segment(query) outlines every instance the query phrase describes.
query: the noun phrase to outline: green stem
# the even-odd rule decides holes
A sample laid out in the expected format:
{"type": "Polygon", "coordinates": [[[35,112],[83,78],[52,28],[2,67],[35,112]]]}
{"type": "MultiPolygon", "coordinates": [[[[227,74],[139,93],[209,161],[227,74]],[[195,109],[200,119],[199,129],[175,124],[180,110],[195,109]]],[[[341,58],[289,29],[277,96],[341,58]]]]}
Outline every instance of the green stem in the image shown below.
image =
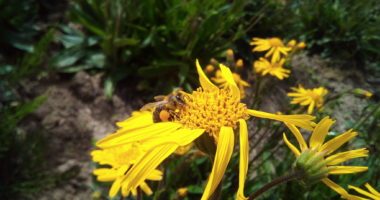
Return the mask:
{"type": "Polygon", "coordinates": [[[259,99],[260,89],[261,91],[261,86],[262,78],[259,76],[258,75],[256,80],[258,81],[255,84],[255,88],[253,100],[252,104],[248,107],[255,109],[256,109],[256,106],[258,106],[259,99]]]}
{"type": "Polygon", "coordinates": [[[265,185],[261,188],[255,192],[251,195],[250,195],[248,199],[251,200],[252,200],[258,197],[264,193],[274,187],[290,181],[298,179],[302,177],[302,173],[299,171],[293,171],[293,172],[287,175],[282,176],[277,178],[273,180],[269,183],[265,185]]]}
{"type": "Polygon", "coordinates": [[[353,129],[358,129],[364,122],[368,121],[369,117],[370,117],[375,114],[380,107],[380,103],[378,104],[377,104],[375,108],[370,112],[362,119],[360,119],[358,123],[356,123],[353,127],[353,129]]]}

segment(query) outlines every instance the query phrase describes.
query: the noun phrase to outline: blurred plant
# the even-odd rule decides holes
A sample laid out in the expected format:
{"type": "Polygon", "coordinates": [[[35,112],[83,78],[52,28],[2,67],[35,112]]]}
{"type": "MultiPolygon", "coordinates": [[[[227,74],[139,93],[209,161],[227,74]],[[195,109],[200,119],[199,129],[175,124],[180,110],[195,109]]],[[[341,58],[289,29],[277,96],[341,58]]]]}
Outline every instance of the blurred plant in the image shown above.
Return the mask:
{"type": "Polygon", "coordinates": [[[188,82],[192,80],[187,76],[193,72],[191,66],[195,58],[207,60],[226,50],[228,46],[242,34],[241,28],[238,24],[239,20],[243,14],[242,10],[245,4],[245,0],[229,2],[225,0],[201,1],[183,1],[177,0],[163,1],[151,0],[142,2],[125,0],[106,1],[96,0],[76,0],[71,3],[70,18],[78,24],[75,31],[66,31],[60,40],[66,49],[62,54],[56,55],[60,58],[56,62],[62,71],[76,71],[95,67],[106,72],[105,85],[105,94],[110,95],[114,89],[115,83],[126,78],[139,76],[145,79],[136,85],[141,89],[151,89],[151,87],[172,89],[173,85],[189,87],[188,82]],[[93,50],[92,55],[84,55],[84,50],[80,48],[88,48],[93,50]],[[156,75],[165,76],[165,80],[158,79],[156,75]],[[71,40],[69,46],[64,44],[67,39],[71,40]],[[95,61],[100,58],[100,62],[95,61]]]}
{"type": "Polygon", "coordinates": [[[35,194],[42,189],[52,184],[48,177],[46,172],[42,171],[45,161],[45,154],[44,150],[46,142],[46,137],[41,134],[43,133],[30,132],[26,133],[17,128],[21,121],[36,109],[44,102],[46,98],[41,96],[25,103],[20,103],[16,106],[6,105],[0,110],[0,162],[2,163],[0,167],[0,198],[5,199],[9,199],[17,197],[27,197],[28,195],[35,194]]]}
{"type": "Polygon", "coordinates": [[[245,18],[246,23],[245,27],[249,27],[248,35],[258,35],[262,36],[275,35],[284,35],[290,38],[294,37],[298,37],[308,42],[308,50],[313,53],[318,54],[332,58],[336,61],[342,61],[350,67],[355,66],[362,69],[367,69],[379,73],[380,45],[380,38],[377,36],[380,31],[380,6],[377,0],[358,1],[354,0],[322,0],[318,1],[308,0],[297,0],[283,1],[271,0],[269,1],[260,1],[250,2],[247,6],[245,18]],[[258,11],[257,7],[261,8],[258,11]]]}
{"type": "Polygon", "coordinates": [[[303,41],[297,44],[297,40],[291,40],[285,45],[283,40],[277,37],[268,38],[264,39],[255,37],[249,44],[254,47],[251,52],[261,52],[265,53],[265,57],[260,57],[259,60],[254,61],[252,65],[255,76],[255,85],[254,94],[251,106],[255,108],[259,106],[261,99],[260,95],[263,87],[265,87],[265,82],[268,81],[265,77],[267,75],[273,76],[280,80],[282,80],[289,77],[291,71],[285,68],[286,64],[287,66],[291,60],[292,56],[296,53],[306,45],[303,41]]]}
{"type": "Polygon", "coordinates": [[[260,38],[253,38],[251,43],[249,44],[252,46],[257,46],[251,50],[254,52],[267,52],[264,57],[268,58],[271,57],[271,63],[276,62],[280,60],[282,56],[287,57],[288,53],[288,52],[292,51],[290,47],[285,46],[280,38],[275,37],[273,38],[264,39],[260,38]]]}
{"type": "Polygon", "coordinates": [[[0,198],[9,199],[17,197],[24,198],[32,193],[36,193],[50,184],[49,179],[43,169],[45,158],[45,154],[44,150],[46,139],[42,132],[26,132],[19,128],[20,122],[36,109],[47,99],[43,96],[36,97],[32,100],[24,100],[17,91],[22,80],[28,77],[38,75],[43,69],[41,66],[45,60],[46,54],[46,50],[52,38],[53,32],[49,31],[42,39],[33,46],[33,51],[23,56],[17,64],[2,64],[0,68],[0,160],[1,164],[0,169],[0,198]]]}
{"type": "Polygon", "coordinates": [[[315,3],[310,1],[296,2],[299,6],[296,12],[300,19],[299,30],[305,34],[306,40],[310,41],[310,48],[318,49],[322,49],[327,55],[342,56],[347,59],[354,58],[358,66],[363,65],[367,61],[380,58],[380,38],[377,36],[380,31],[380,20],[379,5],[377,1],[322,1],[315,3]]]}
{"type": "Polygon", "coordinates": [[[0,0],[0,45],[5,48],[0,50],[1,53],[6,53],[13,50],[9,47],[11,47],[28,52],[33,52],[33,42],[39,31],[39,26],[35,23],[37,18],[38,10],[38,5],[35,0],[17,0],[13,1],[5,0],[0,0]],[[6,49],[7,51],[3,51],[6,49]]]}
{"type": "Polygon", "coordinates": [[[274,18],[268,19],[266,23],[272,24],[282,22],[277,27],[278,34],[282,34],[292,36],[296,35],[308,41],[308,49],[316,53],[321,53],[326,56],[345,60],[352,65],[357,66],[363,66],[370,62],[378,62],[380,55],[380,38],[377,36],[380,31],[380,6],[377,0],[358,1],[352,0],[345,1],[339,0],[330,1],[328,0],[317,1],[307,0],[293,0],[278,6],[275,9],[267,12],[274,18]]]}

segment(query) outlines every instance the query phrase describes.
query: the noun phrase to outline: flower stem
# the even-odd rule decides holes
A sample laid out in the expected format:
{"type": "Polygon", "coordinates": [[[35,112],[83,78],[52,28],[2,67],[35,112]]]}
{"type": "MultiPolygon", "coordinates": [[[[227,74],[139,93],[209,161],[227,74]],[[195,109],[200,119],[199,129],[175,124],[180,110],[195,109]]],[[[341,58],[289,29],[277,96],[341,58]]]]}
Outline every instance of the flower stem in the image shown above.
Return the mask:
{"type": "Polygon", "coordinates": [[[252,200],[258,197],[267,191],[274,187],[290,181],[298,179],[302,177],[302,173],[299,171],[293,171],[292,173],[279,177],[273,180],[269,183],[268,183],[258,190],[251,195],[250,195],[248,199],[251,200],[252,200]]]}
{"type": "Polygon", "coordinates": [[[256,81],[257,80],[255,84],[254,95],[252,104],[249,106],[255,109],[258,105],[260,100],[259,97],[260,92],[262,83],[262,78],[258,76],[257,77],[256,81]]]}

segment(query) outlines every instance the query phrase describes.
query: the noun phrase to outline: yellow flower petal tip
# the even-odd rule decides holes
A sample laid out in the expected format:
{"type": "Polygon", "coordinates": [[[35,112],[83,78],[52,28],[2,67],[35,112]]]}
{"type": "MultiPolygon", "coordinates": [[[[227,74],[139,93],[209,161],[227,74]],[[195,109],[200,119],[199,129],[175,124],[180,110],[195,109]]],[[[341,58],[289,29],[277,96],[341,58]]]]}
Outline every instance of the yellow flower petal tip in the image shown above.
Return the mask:
{"type": "Polygon", "coordinates": [[[348,197],[344,197],[349,200],[360,200],[370,198],[368,199],[376,200],[380,200],[380,192],[379,192],[368,183],[365,184],[366,190],[362,189],[361,188],[350,185],[348,186],[350,190],[351,189],[352,189],[357,192],[360,196],[354,195],[349,195],[348,197]]]}

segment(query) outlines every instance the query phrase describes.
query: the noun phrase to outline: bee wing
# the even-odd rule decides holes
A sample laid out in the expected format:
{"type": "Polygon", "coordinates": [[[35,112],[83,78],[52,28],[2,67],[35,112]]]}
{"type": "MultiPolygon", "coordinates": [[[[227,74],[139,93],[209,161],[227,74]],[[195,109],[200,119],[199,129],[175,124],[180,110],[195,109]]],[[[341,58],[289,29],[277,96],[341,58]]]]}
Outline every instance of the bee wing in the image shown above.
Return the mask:
{"type": "Polygon", "coordinates": [[[158,102],[152,102],[154,103],[150,103],[146,104],[140,108],[140,111],[151,111],[156,107],[157,103],[158,102]]]}
{"type": "Polygon", "coordinates": [[[157,101],[162,101],[167,97],[164,95],[157,95],[159,96],[155,96],[154,99],[157,101]]]}

